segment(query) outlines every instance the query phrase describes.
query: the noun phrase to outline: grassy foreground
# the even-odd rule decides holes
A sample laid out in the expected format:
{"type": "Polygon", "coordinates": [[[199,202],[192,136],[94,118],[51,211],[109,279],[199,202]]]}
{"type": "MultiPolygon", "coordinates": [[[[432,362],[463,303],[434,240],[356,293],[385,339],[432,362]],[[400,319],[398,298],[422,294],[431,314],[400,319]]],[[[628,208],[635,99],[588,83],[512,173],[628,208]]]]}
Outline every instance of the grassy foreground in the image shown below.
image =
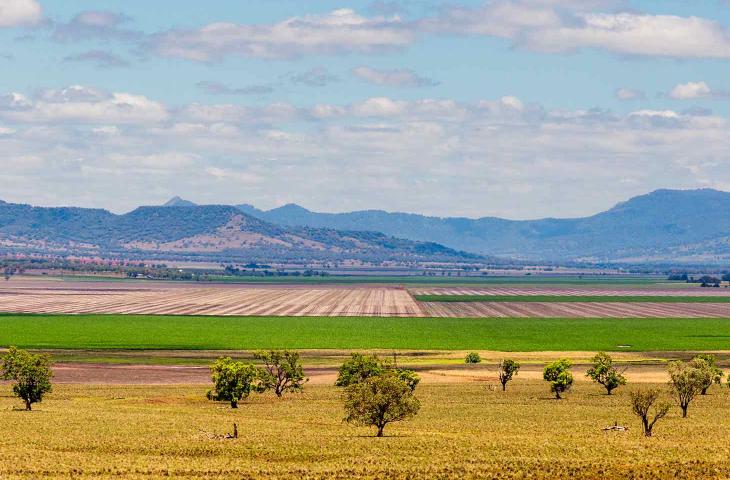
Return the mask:
{"type": "Polygon", "coordinates": [[[388,349],[538,351],[611,351],[622,350],[645,351],[730,350],[730,319],[699,318],[695,319],[630,319],[428,318],[320,317],[234,317],[99,315],[0,315],[0,346],[14,345],[24,348],[78,349],[239,350],[265,348],[320,349],[388,349]]]}
{"type": "Polygon", "coordinates": [[[543,382],[517,380],[506,393],[486,390],[483,383],[422,385],[416,390],[423,407],[414,420],[386,427],[386,438],[374,439],[372,429],[344,425],[340,392],[332,386],[309,386],[304,393],[277,400],[273,395],[253,396],[236,410],[204,400],[205,386],[60,386],[32,412],[14,411],[18,399],[10,398],[7,386],[0,388],[0,478],[247,478],[309,478],[340,479],[361,478],[520,479],[728,478],[730,474],[730,389],[713,387],[709,395],[696,400],[690,408],[690,418],[682,419],[676,406],[655,428],[654,438],[643,438],[637,418],[630,412],[628,393],[635,386],[620,388],[614,396],[606,397],[596,385],[580,382],[564,401],[552,400],[543,382]],[[628,432],[603,432],[602,427],[616,423],[629,426],[628,432]],[[237,422],[240,436],[237,440],[222,438],[237,422]]]}
{"type": "Polygon", "coordinates": [[[730,303],[730,295],[726,296],[647,296],[642,295],[630,296],[573,295],[413,295],[416,300],[424,302],[529,302],[552,303],[572,303],[581,302],[604,303],[730,303]]]}

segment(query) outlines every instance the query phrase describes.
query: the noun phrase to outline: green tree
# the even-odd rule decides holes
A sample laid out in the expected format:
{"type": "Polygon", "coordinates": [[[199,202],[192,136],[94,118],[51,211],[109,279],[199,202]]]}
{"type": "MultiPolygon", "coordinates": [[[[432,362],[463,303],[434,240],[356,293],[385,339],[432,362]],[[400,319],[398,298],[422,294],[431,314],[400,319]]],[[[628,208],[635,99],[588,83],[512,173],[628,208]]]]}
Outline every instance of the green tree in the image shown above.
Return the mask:
{"type": "Polygon", "coordinates": [[[260,392],[264,390],[260,380],[261,376],[261,371],[252,364],[234,361],[229,357],[221,357],[212,364],[210,368],[212,381],[214,385],[213,389],[207,392],[207,399],[215,401],[226,401],[230,402],[232,408],[238,408],[238,402],[244,400],[253,392],[260,392]]]}
{"type": "Polygon", "coordinates": [[[420,402],[414,395],[414,391],[399,376],[395,370],[391,369],[370,377],[360,382],[353,383],[345,389],[345,422],[368,426],[373,426],[377,428],[377,437],[382,437],[385,426],[390,423],[405,420],[416,415],[420,408],[420,402]]]}
{"type": "Polygon", "coordinates": [[[710,354],[699,354],[693,358],[692,363],[697,368],[704,368],[707,370],[705,376],[705,382],[702,387],[701,395],[706,395],[707,391],[711,386],[713,384],[721,384],[724,373],[717,365],[715,356],[710,354]],[[704,361],[704,363],[696,361],[698,360],[704,361]]]}
{"type": "Polygon", "coordinates": [[[277,397],[281,398],[285,392],[301,392],[305,384],[309,379],[304,376],[303,368],[300,359],[299,353],[287,350],[271,350],[255,352],[254,357],[262,361],[264,365],[261,377],[262,384],[264,388],[273,390],[277,397]]]}
{"type": "Polygon", "coordinates": [[[634,414],[641,417],[644,435],[648,437],[652,436],[652,431],[655,423],[666,415],[671,407],[669,403],[656,403],[660,395],[659,389],[651,389],[635,391],[630,393],[632,407],[634,414]],[[654,407],[652,416],[652,407],[654,407]]]}
{"type": "Polygon", "coordinates": [[[695,397],[700,394],[703,387],[707,382],[708,376],[708,370],[706,362],[700,359],[696,359],[691,362],[674,361],[670,363],[668,368],[670,377],[669,385],[682,411],[682,418],[687,417],[688,406],[695,397]]]}
{"type": "Polygon", "coordinates": [[[465,363],[468,364],[476,364],[481,363],[482,360],[478,352],[471,352],[466,355],[465,359],[465,363]]]}
{"type": "Polygon", "coordinates": [[[409,369],[397,368],[394,362],[386,360],[382,360],[375,355],[365,355],[358,353],[352,353],[350,358],[341,365],[335,385],[342,387],[347,387],[353,384],[362,382],[371,377],[376,376],[388,371],[394,372],[412,391],[416,388],[420,381],[420,377],[413,371],[409,369]]]}
{"type": "Polygon", "coordinates": [[[512,380],[513,376],[517,375],[521,366],[518,362],[510,359],[505,359],[500,362],[498,372],[500,382],[504,391],[506,390],[506,386],[508,382],[512,380]]]}
{"type": "Polygon", "coordinates": [[[587,372],[587,376],[597,383],[601,385],[606,389],[607,395],[611,395],[613,390],[627,383],[626,379],[623,374],[623,372],[619,372],[613,365],[613,361],[611,356],[604,352],[600,352],[591,359],[592,365],[587,372]]]}
{"type": "Polygon", "coordinates": [[[25,403],[26,410],[31,411],[33,404],[41,402],[44,395],[52,391],[51,381],[53,374],[51,367],[52,363],[49,355],[34,354],[11,346],[8,351],[2,358],[2,369],[0,378],[12,381],[13,394],[22,399],[25,403]]]}
{"type": "Polygon", "coordinates": [[[569,370],[573,363],[566,359],[560,359],[560,360],[550,363],[545,368],[543,374],[544,380],[549,382],[551,387],[551,391],[555,394],[557,399],[562,399],[561,394],[569,391],[572,386],[574,380],[572,374],[569,370]]]}

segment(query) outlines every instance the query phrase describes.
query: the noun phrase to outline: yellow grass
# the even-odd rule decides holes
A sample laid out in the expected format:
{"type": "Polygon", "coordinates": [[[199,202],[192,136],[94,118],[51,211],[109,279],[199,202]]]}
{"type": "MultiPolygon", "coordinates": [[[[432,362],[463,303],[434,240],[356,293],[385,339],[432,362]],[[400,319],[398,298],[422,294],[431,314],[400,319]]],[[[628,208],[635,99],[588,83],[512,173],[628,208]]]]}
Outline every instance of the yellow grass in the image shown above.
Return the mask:
{"type": "Polygon", "coordinates": [[[552,400],[543,381],[518,380],[507,393],[486,390],[485,383],[425,384],[416,390],[423,403],[421,413],[412,421],[387,427],[385,439],[371,438],[373,431],[341,423],[343,414],[338,389],[323,385],[310,386],[304,394],[279,400],[270,395],[254,397],[236,410],[204,400],[204,386],[57,386],[55,393],[30,413],[11,410],[20,403],[9,396],[7,384],[0,387],[0,478],[72,477],[77,478],[163,478],[169,476],[195,478],[571,478],[728,478],[730,471],[730,389],[717,387],[691,405],[688,419],[681,419],[677,408],[655,426],[655,438],[643,438],[628,405],[629,385],[608,398],[596,386],[581,382],[565,401],[552,400]],[[628,432],[603,432],[602,428],[615,422],[631,427],[628,432]],[[240,438],[236,440],[221,439],[238,422],[240,438]]]}

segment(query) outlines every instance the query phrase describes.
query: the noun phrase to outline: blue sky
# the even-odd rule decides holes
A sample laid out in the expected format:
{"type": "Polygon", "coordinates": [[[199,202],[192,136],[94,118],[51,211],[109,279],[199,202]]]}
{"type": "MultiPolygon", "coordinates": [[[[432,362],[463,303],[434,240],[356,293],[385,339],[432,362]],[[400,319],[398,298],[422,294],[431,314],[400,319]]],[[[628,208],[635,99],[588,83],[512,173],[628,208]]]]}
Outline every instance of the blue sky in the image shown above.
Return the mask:
{"type": "Polygon", "coordinates": [[[0,142],[5,200],[46,205],[72,204],[107,208],[119,212],[179,195],[201,203],[249,203],[268,209],[291,201],[321,212],[374,208],[441,215],[535,217],[588,215],[634,195],[658,188],[730,188],[730,76],[730,1],[695,1],[564,0],[344,1],[121,1],[0,0],[0,142]]]}

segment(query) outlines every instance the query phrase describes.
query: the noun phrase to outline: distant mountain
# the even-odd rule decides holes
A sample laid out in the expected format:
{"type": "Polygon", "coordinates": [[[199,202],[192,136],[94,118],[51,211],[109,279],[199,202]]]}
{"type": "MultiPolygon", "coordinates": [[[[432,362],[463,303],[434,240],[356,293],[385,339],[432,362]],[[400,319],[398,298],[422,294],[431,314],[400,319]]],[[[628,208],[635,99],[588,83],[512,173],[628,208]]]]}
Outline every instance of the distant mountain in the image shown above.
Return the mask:
{"type": "Polygon", "coordinates": [[[105,210],[77,208],[46,208],[15,204],[0,203],[0,251],[93,255],[109,255],[151,258],[203,258],[219,260],[236,259],[276,261],[341,260],[459,261],[477,259],[475,255],[456,251],[431,242],[414,241],[390,237],[381,233],[364,231],[340,231],[328,228],[297,227],[276,225],[246,214],[232,206],[196,206],[191,202],[173,199],[176,206],[142,207],[123,215],[116,215],[105,210]]]}
{"type": "Polygon", "coordinates": [[[175,196],[162,206],[167,207],[194,207],[198,205],[190,201],[184,199],[178,196],[175,196]]]}
{"type": "Polygon", "coordinates": [[[475,219],[463,218],[443,218],[404,213],[391,213],[379,210],[370,210],[347,213],[315,213],[293,203],[266,211],[247,205],[238,205],[239,209],[249,215],[280,225],[351,230],[373,230],[404,239],[436,242],[458,250],[531,260],[578,261],[683,262],[721,263],[730,260],[730,193],[709,189],[694,190],[659,190],[620,203],[608,211],[584,218],[517,221],[491,217],[475,219]]]}

